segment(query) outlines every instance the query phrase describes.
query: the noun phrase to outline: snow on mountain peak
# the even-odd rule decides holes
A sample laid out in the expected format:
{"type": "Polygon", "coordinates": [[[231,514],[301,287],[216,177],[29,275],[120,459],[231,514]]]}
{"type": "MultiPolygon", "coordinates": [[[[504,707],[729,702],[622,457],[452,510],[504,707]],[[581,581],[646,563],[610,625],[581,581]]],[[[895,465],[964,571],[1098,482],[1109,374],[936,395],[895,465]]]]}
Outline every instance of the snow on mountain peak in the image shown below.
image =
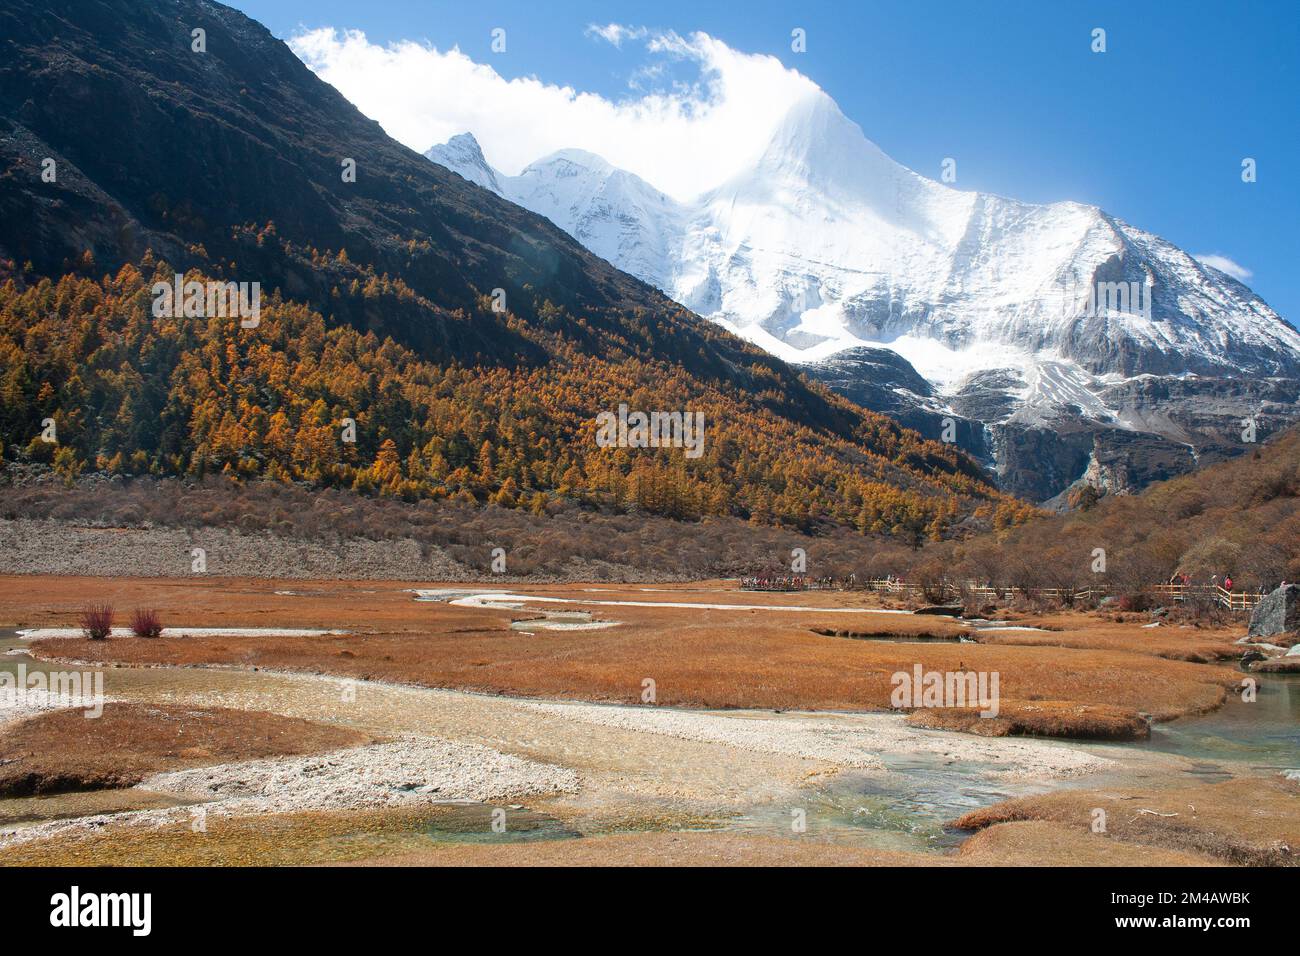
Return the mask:
{"type": "Polygon", "coordinates": [[[831,195],[859,189],[863,183],[883,180],[893,182],[920,178],[889,157],[866,137],[859,126],[843,114],[832,98],[820,91],[811,91],[796,101],[776,125],[765,149],[746,176],[801,183],[831,195]]]}
{"type": "MultiPolygon", "coordinates": [[[[1242,284],[1165,241],[1075,201],[1041,205],[956,189],[926,178],[892,160],[821,90],[809,90],[786,111],[746,168],[689,203],[676,201],[637,176],[583,150],[560,150],[507,178],[491,168],[468,133],[430,150],[429,157],[553,221],[598,254],[695,310],[789,361],[818,361],[857,346],[897,347],[941,390],[958,391],[970,377],[998,367],[1030,379],[1039,360],[1076,368],[1079,382],[1110,374],[1300,374],[1300,336],[1242,284]],[[1097,308],[1097,289],[1135,300],[1097,308]]],[[[1044,402],[1068,390],[1046,389],[1044,402]]]]}
{"type": "Polygon", "coordinates": [[[431,160],[456,172],[469,181],[498,194],[502,194],[499,178],[495,170],[487,163],[477,139],[468,131],[451,137],[447,143],[433,146],[424,155],[431,160]]]}
{"type": "MultiPolygon", "coordinates": [[[[616,172],[622,172],[601,157],[588,151],[574,148],[566,148],[554,152],[528,165],[520,175],[543,175],[545,170],[558,164],[566,165],[573,168],[601,176],[608,176],[616,172]]],[[[567,174],[562,171],[559,175],[567,174]]],[[[624,173],[631,177],[631,173],[624,173]]]]}

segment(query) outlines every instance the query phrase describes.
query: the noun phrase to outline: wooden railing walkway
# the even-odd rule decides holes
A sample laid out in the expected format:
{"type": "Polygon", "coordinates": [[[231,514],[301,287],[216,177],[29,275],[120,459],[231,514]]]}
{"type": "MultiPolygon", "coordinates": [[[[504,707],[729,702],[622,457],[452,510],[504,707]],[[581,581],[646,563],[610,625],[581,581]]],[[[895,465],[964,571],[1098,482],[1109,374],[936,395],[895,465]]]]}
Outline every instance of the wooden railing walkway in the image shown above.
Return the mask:
{"type": "Polygon", "coordinates": [[[1247,611],[1257,605],[1264,595],[1257,592],[1235,592],[1227,590],[1220,585],[1198,585],[1162,584],[1150,588],[1153,592],[1171,598],[1175,601],[1182,602],[1194,597],[1208,597],[1214,602],[1230,610],[1247,611]]]}

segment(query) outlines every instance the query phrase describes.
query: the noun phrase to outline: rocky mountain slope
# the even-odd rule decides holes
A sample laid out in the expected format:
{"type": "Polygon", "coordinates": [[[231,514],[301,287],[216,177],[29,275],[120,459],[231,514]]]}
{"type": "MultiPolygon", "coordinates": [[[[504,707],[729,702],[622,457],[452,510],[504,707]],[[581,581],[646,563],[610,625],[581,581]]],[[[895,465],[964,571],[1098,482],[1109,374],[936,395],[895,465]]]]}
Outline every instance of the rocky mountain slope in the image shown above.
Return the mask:
{"type": "Polygon", "coordinates": [[[205,0],[10,0],[0,16],[0,456],[53,463],[70,480],[87,468],[118,475],[225,475],[331,485],[414,499],[455,497],[544,512],[562,500],[600,509],[640,509],[678,518],[721,514],[813,529],[830,524],[915,537],[945,533],[975,515],[1022,508],[991,489],[974,461],[854,405],[593,254],[548,220],[429,162],[385,135],[260,25],[228,7],[205,0]],[[160,320],[150,309],[150,289],[175,270],[203,280],[260,282],[265,296],[260,327],[250,330],[213,315],[160,320]],[[685,460],[678,449],[598,448],[592,419],[624,402],[638,412],[699,410],[708,429],[701,457],[685,460]],[[57,448],[38,438],[47,417],[58,424],[57,448]],[[355,443],[337,438],[344,421],[355,427],[355,443]]]}
{"type": "Polygon", "coordinates": [[[741,173],[701,196],[681,203],[590,153],[568,149],[542,158],[511,178],[493,169],[468,133],[430,150],[427,157],[550,219],[595,252],[703,315],[807,371],[854,399],[940,439],[950,418],[962,445],[998,470],[1005,488],[1041,501],[1092,471],[1114,488],[1134,488],[1166,472],[1239,451],[1240,420],[1251,415],[1265,433],[1297,415],[1294,403],[1300,371],[1300,335],[1246,286],[1161,239],[1091,206],[1070,202],[1036,205],[950,187],[918,175],[890,159],[823,93],[816,90],[776,122],[766,149],[741,173]],[[877,378],[883,349],[896,356],[882,360],[907,381],[877,378]],[[1121,474],[1105,464],[1117,454],[1129,456],[1121,474]]]}

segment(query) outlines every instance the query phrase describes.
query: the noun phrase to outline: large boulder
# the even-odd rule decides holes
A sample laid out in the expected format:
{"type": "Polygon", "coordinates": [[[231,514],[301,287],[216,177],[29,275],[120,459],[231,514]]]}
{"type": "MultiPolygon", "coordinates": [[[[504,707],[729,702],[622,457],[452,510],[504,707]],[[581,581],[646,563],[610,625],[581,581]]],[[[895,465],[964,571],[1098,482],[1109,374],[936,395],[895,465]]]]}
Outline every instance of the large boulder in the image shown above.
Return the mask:
{"type": "Polygon", "coordinates": [[[1300,585],[1288,584],[1275,590],[1263,598],[1251,613],[1248,637],[1265,637],[1300,630],[1300,585]]]}

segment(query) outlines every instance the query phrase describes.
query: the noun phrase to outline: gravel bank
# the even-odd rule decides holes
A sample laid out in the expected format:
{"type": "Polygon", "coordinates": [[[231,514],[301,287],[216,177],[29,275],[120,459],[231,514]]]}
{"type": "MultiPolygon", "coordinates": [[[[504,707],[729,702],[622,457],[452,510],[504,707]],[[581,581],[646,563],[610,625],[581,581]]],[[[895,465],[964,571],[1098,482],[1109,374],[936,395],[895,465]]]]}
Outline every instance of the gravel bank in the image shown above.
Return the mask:
{"type": "Polygon", "coordinates": [[[579,780],[574,771],[509,755],[484,747],[433,737],[409,737],[395,741],[304,757],[257,760],[157,774],[142,781],[139,789],[213,801],[227,814],[282,813],[309,810],[349,810],[407,806],[447,800],[485,802],[503,797],[577,791],[579,780]]]}
{"type": "Polygon", "coordinates": [[[574,721],[698,741],[714,742],[745,750],[823,760],[836,765],[879,770],[887,769],[883,755],[924,753],[953,760],[987,762],[999,765],[988,774],[996,778],[1036,780],[1074,777],[1113,767],[1112,761],[1083,750],[1036,740],[985,739],[911,728],[896,714],[804,714],[797,716],[749,716],[640,707],[534,702],[525,706],[574,721]]]}
{"type": "Polygon", "coordinates": [[[578,791],[579,775],[572,770],[504,754],[485,747],[433,737],[413,736],[390,742],[301,757],[263,759],[157,774],[145,779],[135,789],[195,801],[201,809],[185,807],[111,813],[0,830],[0,849],[34,840],[87,833],[117,824],[159,828],[176,822],[318,810],[362,810],[416,806],[442,802],[490,802],[503,799],[578,791]]]}
{"type": "Polygon", "coordinates": [[[192,548],[203,548],[206,558],[206,574],[217,576],[250,576],[293,579],[324,578],[461,581],[479,576],[434,546],[423,555],[419,543],[411,539],[379,542],[367,539],[344,539],[339,545],[282,537],[266,533],[252,534],[208,527],[190,531],[171,528],[105,528],[75,525],[54,520],[19,519],[0,521],[0,573],[105,576],[192,577],[192,548]]]}
{"type": "Polygon", "coordinates": [[[297,579],[384,580],[426,582],[554,583],[689,580],[688,575],[596,560],[568,560],[560,573],[538,573],[523,577],[507,574],[486,574],[454,559],[444,549],[409,538],[378,541],[366,538],[345,538],[340,543],[207,527],[190,530],[166,527],[101,527],[51,519],[0,519],[0,574],[157,577],[193,577],[191,549],[202,548],[206,554],[206,575],[218,577],[252,577],[297,579]]]}
{"type": "MultiPolygon", "coordinates": [[[[20,693],[11,688],[0,689],[0,727],[46,712],[63,709],[74,709],[87,710],[86,703],[70,704],[65,695],[36,688],[25,688],[20,693]]],[[[112,699],[105,697],[101,703],[109,703],[112,699]]]]}

